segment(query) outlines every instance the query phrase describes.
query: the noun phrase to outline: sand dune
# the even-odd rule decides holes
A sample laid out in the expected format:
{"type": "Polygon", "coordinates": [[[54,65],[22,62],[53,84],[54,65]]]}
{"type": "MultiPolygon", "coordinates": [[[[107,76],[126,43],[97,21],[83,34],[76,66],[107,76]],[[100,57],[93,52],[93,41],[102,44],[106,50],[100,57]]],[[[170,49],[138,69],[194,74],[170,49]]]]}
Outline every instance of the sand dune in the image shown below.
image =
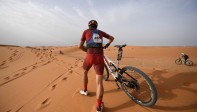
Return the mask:
{"type": "MultiPolygon", "coordinates": [[[[93,69],[90,70],[89,75],[89,80],[88,89],[90,93],[89,96],[80,96],[79,91],[83,86],[83,73],[81,68],[85,54],[76,47],[78,46],[56,47],[34,47],[0,46],[1,55],[0,56],[0,112],[75,112],[95,112],[96,92],[95,77],[95,73],[93,69]]],[[[105,95],[104,93],[105,112],[150,112],[148,111],[157,112],[196,112],[197,110],[197,47],[150,47],[128,46],[123,49],[123,59],[120,64],[122,66],[129,65],[137,67],[144,71],[153,81],[158,91],[158,100],[155,106],[151,107],[143,107],[135,103],[128,98],[122,89],[116,90],[117,86],[111,76],[109,81],[104,81],[105,95]],[[189,53],[190,59],[194,62],[194,66],[177,65],[173,62],[179,57],[181,52],[189,53]]],[[[117,51],[116,47],[111,47],[105,50],[105,54],[112,59],[116,61],[117,51]]]]}

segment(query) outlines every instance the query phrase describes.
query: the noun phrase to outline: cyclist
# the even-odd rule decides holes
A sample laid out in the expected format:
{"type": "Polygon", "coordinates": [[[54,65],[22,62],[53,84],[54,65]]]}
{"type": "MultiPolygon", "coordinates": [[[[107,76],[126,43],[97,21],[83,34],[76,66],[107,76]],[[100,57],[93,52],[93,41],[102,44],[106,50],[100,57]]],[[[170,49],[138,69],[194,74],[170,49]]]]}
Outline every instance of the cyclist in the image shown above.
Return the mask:
{"type": "Polygon", "coordinates": [[[103,104],[102,100],[104,91],[103,84],[103,75],[104,67],[103,50],[103,37],[107,38],[109,41],[104,47],[105,48],[106,48],[113,42],[114,38],[108,34],[102,31],[97,29],[98,24],[96,20],[92,20],[88,22],[89,29],[85,30],[83,33],[78,47],[82,50],[86,52],[87,52],[86,57],[83,64],[84,74],[83,83],[84,81],[84,89],[82,90],[80,90],[80,94],[84,95],[88,95],[87,84],[88,86],[88,75],[87,77],[88,72],[92,66],[93,65],[94,65],[94,69],[96,73],[96,78],[97,90],[96,94],[97,100],[96,106],[97,112],[102,112],[103,108],[103,104]],[[86,48],[84,45],[85,41],[86,43],[86,48]]]}
{"type": "Polygon", "coordinates": [[[181,53],[184,64],[186,63],[186,61],[189,57],[187,54],[183,53],[181,53]]]}

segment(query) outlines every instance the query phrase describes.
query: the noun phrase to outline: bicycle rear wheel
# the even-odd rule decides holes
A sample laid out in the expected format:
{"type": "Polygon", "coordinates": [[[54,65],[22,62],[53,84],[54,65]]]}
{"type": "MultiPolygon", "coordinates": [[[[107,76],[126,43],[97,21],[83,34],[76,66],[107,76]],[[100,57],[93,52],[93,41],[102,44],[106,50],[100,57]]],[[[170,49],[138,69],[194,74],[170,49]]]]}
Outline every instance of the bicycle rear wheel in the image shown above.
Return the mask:
{"type": "Polygon", "coordinates": [[[124,67],[120,72],[120,73],[122,76],[122,78],[121,85],[124,91],[128,96],[130,98],[135,102],[143,106],[152,106],[156,103],[157,99],[157,92],[155,87],[152,81],[151,80],[145,73],[138,69],[134,67],[128,66],[124,67]]]}
{"type": "Polygon", "coordinates": [[[108,80],[109,76],[109,71],[105,63],[104,68],[103,78],[106,82],[108,80]]]}
{"type": "Polygon", "coordinates": [[[177,65],[181,65],[182,64],[182,60],[180,59],[176,59],[175,62],[177,65]]]}
{"type": "Polygon", "coordinates": [[[193,64],[194,63],[190,60],[187,60],[185,64],[188,66],[192,66],[193,64]]]}

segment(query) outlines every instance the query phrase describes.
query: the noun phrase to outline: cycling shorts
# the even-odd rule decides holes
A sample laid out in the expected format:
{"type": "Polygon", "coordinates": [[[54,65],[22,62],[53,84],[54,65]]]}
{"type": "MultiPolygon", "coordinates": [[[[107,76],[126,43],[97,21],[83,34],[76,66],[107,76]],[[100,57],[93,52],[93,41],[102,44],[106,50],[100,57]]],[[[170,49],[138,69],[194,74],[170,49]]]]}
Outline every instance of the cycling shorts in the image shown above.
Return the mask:
{"type": "Polygon", "coordinates": [[[97,75],[103,75],[104,69],[104,63],[103,54],[87,54],[85,60],[83,64],[83,69],[89,71],[89,70],[92,66],[93,65],[94,65],[94,69],[97,75]]]}

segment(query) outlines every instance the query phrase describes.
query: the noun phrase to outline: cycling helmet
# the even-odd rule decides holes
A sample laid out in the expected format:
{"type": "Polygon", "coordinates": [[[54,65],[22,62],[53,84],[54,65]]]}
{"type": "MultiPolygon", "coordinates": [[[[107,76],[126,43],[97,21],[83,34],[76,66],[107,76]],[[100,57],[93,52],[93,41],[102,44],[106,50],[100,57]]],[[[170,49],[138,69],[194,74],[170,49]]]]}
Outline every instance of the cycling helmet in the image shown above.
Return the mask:
{"type": "Polygon", "coordinates": [[[99,26],[98,25],[98,24],[96,20],[90,20],[88,24],[88,26],[93,25],[99,26]]]}
{"type": "Polygon", "coordinates": [[[90,29],[95,28],[96,29],[98,25],[97,21],[95,20],[90,20],[88,24],[88,25],[90,29]]]}

